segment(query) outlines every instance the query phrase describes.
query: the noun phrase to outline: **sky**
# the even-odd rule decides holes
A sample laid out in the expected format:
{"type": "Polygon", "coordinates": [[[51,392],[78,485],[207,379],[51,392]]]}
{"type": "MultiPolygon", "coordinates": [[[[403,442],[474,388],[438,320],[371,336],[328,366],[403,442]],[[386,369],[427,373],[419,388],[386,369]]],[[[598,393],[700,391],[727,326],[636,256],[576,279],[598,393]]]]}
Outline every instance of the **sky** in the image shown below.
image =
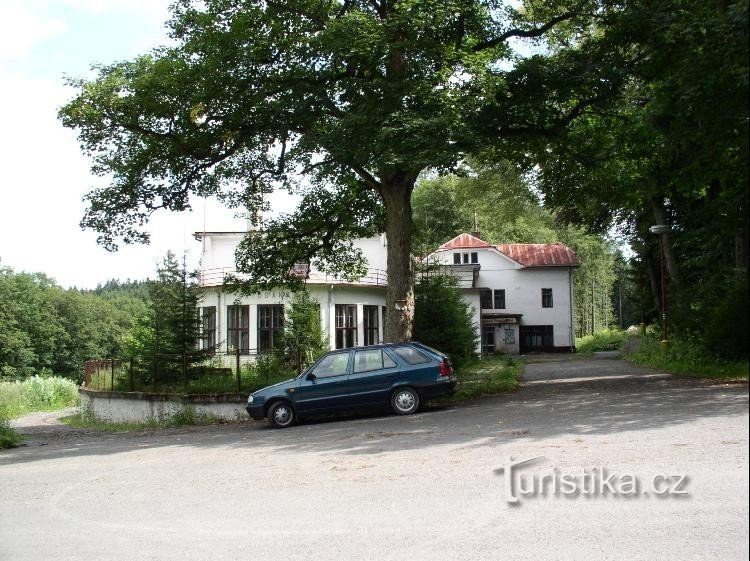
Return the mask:
{"type": "MultiPolygon", "coordinates": [[[[0,0],[0,201],[0,267],[9,267],[16,271],[42,272],[52,277],[63,287],[93,288],[109,279],[142,279],[154,275],[156,264],[169,249],[179,254],[188,249],[191,264],[198,266],[200,246],[191,234],[204,230],[244,230],[247,223],[212,201],[195,200],[193,212],[156,214],[147,229],[153,238],[150,245],[121,246],[118,252],[110,253],[97,245],[95,232],[81,230],[79,224],[85,209],[83,195],[104,181],[89,172],[90,162],[81,152],[73,130],[63,128],[57,118],[57,110],[74,96],[74,90],[65,86],[64,77],[92,77],[90,65],[130,59],[168,41],[165,25],[171,0],[0,0]]],[[[293,203],[283,200],[277,204],[289,210],[293,203]]]]}

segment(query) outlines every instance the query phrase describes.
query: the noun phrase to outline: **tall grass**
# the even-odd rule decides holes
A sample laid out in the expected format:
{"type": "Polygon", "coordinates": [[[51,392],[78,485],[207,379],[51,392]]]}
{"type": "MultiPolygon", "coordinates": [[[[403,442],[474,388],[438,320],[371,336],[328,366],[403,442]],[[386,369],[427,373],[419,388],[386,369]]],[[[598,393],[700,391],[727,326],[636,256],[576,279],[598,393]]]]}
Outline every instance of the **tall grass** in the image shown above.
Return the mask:
{"type": "Polygon", "coordinates": [[[603,351],[607,351],[620,350],[627,338],[627,333],[623,331],[614,329],[603,329],[593,334],[576,339],[576,352],[586,354],[603,351]]]}
{"type": "Polygon", "coordinates": [[[667,349],[663,352],[659,342],[654,336],[644,336],[633,352],[625,354],[624,358],[635,363],[682,375],[715,379],[720,380],[748,380],[749,361],[727,361],[710,354],[698,343],[675,337],[671,337],[667,349]]]}
{"type": "Polygon", "coordinates": [[[0,416],[9,419],[22,415],[29,412],[54,410],[78,404],[78,385],[70,379],[59,377],[43,377],[35,376],[22,381],[0,382],[0,416]]]}

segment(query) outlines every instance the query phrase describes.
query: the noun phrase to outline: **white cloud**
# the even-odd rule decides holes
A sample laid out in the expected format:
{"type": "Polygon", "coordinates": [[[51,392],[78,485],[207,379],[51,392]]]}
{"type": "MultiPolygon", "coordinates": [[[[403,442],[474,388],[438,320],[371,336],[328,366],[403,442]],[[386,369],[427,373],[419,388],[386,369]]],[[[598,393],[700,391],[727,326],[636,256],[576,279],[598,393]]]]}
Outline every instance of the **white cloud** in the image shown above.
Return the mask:
{"type": "Polygon", "coordinates": [[[31,50],[36,45],[57,35],[64,33],[67,29],[65,22],[60,19],[46,17],[38,13],[36,9],[40,4],[11,0],[7,0],[0,4],[0,60],[23,60],[28,57],[31,50]]]}

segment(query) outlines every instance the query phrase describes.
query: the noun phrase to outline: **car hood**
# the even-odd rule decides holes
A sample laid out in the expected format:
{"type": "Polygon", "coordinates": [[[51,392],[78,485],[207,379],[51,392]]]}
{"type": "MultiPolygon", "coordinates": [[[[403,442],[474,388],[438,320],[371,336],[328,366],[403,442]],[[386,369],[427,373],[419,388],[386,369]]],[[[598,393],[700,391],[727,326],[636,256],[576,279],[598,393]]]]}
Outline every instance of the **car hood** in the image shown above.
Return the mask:
{"type": "Polygon", "coordinates": [[[297,378],[292,378],[267,386],[256,391],[251,394],[253,396],[262,396],[270,390],[275,390],[291,388],[296,386],[297,378]]]}

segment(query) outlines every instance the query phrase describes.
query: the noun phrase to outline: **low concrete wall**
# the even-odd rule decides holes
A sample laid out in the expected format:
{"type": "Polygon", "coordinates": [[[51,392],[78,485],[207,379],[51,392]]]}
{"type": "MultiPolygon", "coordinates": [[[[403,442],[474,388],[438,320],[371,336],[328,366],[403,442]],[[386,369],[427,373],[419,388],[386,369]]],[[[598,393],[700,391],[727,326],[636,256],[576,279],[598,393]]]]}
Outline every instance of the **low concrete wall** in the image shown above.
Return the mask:
{"type": "Polygon", "coordinates": [[[208,416],[223,420],[234,421],[247,418],[245,408],[247,396],[233,394],[211,395],[192,395],[158,394],[134,392],[103,391],[79,388],[79,392],[82,410],[87,411],[99,420],[114,422],[145,422],[153,420],[164,421],[177,414],[183,413],[188,407],[195,416],[208,416]]]}

